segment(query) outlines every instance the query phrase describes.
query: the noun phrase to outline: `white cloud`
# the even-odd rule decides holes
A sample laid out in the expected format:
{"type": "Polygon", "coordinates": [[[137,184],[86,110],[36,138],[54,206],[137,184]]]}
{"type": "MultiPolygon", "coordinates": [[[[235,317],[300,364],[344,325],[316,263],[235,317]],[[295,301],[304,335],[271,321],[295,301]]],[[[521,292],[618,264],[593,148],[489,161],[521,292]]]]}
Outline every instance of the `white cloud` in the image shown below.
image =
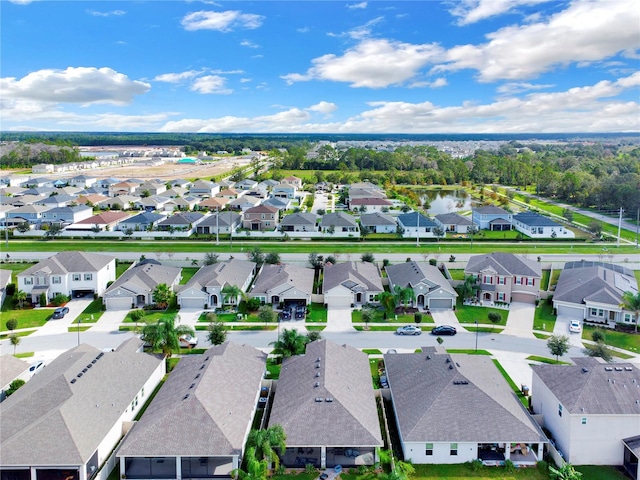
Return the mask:
{"type": "Polygon", "coordinates": [[[130,103],[136,95],[144,94],[150,90],[150,85],[144,82],[131,80],[125,75],[110,68],[80,67],[69,67],[65,70],[56,70],[48,69],[32,72],[20,79],[12,77],[0,78],[0,92],[4,98],[32,100],[44,102],[61,103],[75,103],[87,105],[92,104],[108,103],[122,105],[130,103]]]}
{"type": "Polygon", "coordinates": [[[202,30],[214,30],[222,32],[229,32],[236,28],[251,29],[259,28],[262,24],[264,17],[260,15],[252,14],[246,14],[239,11],[229,10],[220,12],[206,11],[201,11],[189,13],[182,19],[181,23],[184,28],[189,31],[202,30]]]}
{"type": "Polygon", "coordinates": [[[250,78],[242,78],[238,81],[240,81],[240,83],[248,83],[252,81],[252,79],[250,78]]]}
{"type": "Polygon", "coordinates": [[[508,26],[488,35],[489,42],[481,45],[463,45],[452,48],[446,54],[447,63],[436,67],[434,71],[454,71],[462,69],[478,69],[480,81],[489,82],[500,79],[521,80],[532,78],[556,67],[578,62],[592,62],[609,58],[621,52],[627,55],[640,48],[640,37],[637,32],[640,21],[640,10],[634,0],[617,0],[602,2],[576,0],[566,9],[550,17],[547,21],[521,26],[508,26]]]}
{"type": "Polygon", "coordinates": [[[240,42],[240,44],[241,46],[249,48],[260,48],[260,45],[257,44],[249,40],[244,40],[240,42]]]}
{"type": "Polygon", "coordinates": [[[153,79],[154,81],[170,83],[178,83],[192,78],[204,72],[200,71],[194,70],[191,70],[178,73],[167,73],[158,75],[153,79]]]}
{"type": "Polygon", "coordinates": [[[371,33],[372,27],[384,20],[384,17],[380,16],[372,19],[363,25],[354,28],[349,31],[340,33],[332,33],[330,32],[326,34],[331,37],[349,37],[357,40],[361,40],[370,37],[371,33]]]}
{"type": "Polygon", "coordinates": [[[126,14],[126,11],[120,10],[107,11],[105,12],[88,9],[87,12],[89,15],[101,17],[117,16],[121,16],[126,14]]]}
{"type": "Polygon", "coordinates": [[[337,81],[350,83],[352,87],[382,88],[403,83],[414,77],[421,68],[441,55],[442,49],[436,45],[430,44],[416,45],[382,39],[367,39],[347,51],[340,57],[330,54],[319,57],[312,60],[313,66],[305,74],[293,73],[281,77],[289,84],[313,79],[337,81]]]}
{"type": "Polygon", "coordinates": [[[32,1],[36,1],[34,0],[8,0],[12,3],[20,5],[26,5],[32,3],[32,1]]]}
{"type": "Polygon", "coordinates": [[[307,108],[307,110],[321,113],[325,114],[329,114],[333,112],[339,108],[335,103],[322,101],[317,104],[311,106],[307,108]]]}
{"type": "Polygon", "coordinates": [[[508,13],[522,5],[529,6],[547,2],[552,0],[460,0],[450,12],[454,16],[459,17],[458,24],[465,25],[473,23],[495,16],[508,13]]]}
{"type": "Polygon", "coordinates": [[[505,84],[498,87],[497,92],[504,95],[512,95],[522,93],[527,91],[536,90],[541,90],[551,88],[555,86],[551,84],[535,84],[523,82],[510,82],[505,84]]]}
{"type": "Polygon", "coordinates": [[[310,27],[305,26],[305,27],[298,28],[295,30],[299,33],[307,33],[311,30],[310,27]]]}
{"type": "Polygon", "coordinates": [[[433,81],[429,81],[413,82],[408,86],[411,88],[421,88],[425,87],[432,88],[441,88],[448,85],[446,78],[440,77],[433,81]]]}
{"type": "Polygon", "coordinates": [[[230,94],[234,91],[225,87],[226,81],[225,78],[217,75],[208,75],[196,79],[191,87],[191,90],[203,94],[230,94]]]}
{"type": "Polygon", "coordinates": [[[366,9],[367,7],[367,2],[365,1],[362,2],[354,4],[348,4],[347,3],[346,8],[351,10],[360,9],[366,9]]]}

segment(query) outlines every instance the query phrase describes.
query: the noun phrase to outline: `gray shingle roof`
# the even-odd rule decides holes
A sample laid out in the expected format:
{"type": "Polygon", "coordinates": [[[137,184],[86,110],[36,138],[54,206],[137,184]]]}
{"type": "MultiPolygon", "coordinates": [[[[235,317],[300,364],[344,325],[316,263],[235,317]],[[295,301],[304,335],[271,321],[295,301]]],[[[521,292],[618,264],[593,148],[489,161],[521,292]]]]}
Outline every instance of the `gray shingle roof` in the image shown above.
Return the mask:
{"type": "Polygon", "coordinates": [[[397,222],[395,218],[387,214],[376,212],[377,213],[361,214],[360,221],[363,226],[370,227],[376,226],[397,225],[397,222]]]}
{"type": "Polygon", "coordinates": [[[224,228],[229,226],[238,222],[240,218],[239,214],[235,212],[226,211],[219,213],[219,219],[217,219],[218,213],[215,213],[206,217],[198,226],[214,226],[219,225],[219,227],[224,228]]]}
{"type": "Polygon", "coordinates": [[[287,436],[287,445],[374,446],[382,446],[382,441],[367,355],[350,346],[344,345],[340,346],[327,340],[319,340],[306,345],[306,354],[284,359],[269,421],[270,425],[281,424],[287,436]]]}
{"type": "Polygon", "coordinates": [[[368,291],[383,291],[381,276],[377,266],[375,264],[367,262],[346,262],[333,265],[329,264],[326,265],[324,271],[323,291],[326,292],[339,285],[343,285],[353,291],[363,290],[368,291]]]}
{"type": "Polygon", "coordinates": [[[470,218],[460,215],[456,213],[446,213],[440,214],[434,217],[439,220],[442,224],[447,225],[462,225],[471,226],[473,223],[470,218]]]}
{"type": "Polygon", "coordinates": [[[158,221],[166,217],[163,215],[152,212],[143,212],[136,215],[123,220],[119,223],[122,225],[133,224],[150,224],[158,221]]]}
{"type": "Polygon", "coordinates": [[[411,212],[413,213],[402,214],[398,216],[398,222],[407,227],[437,227],[437,224],[427,217],[417,212],[411,212]]]}
{"type": "Polygon", "coordinates": [[[549,218],[541,215],[534,212],[522,212],[514,215],[513,220],[516,220],[529,226],[538,226],[542,227],[547,226],[559,226],[558,222],[555,222],[549,218]]]}
{"type": "Polygon", "coordinates": [[[202,354],[185,356],[180,361],[141,418],[133,428],[117,452],[117,456],[205,456],[240,455],[244,446],[245,436],[251,424],[266,363],[266,355],[253,347],[228,342],[210,348],[202,354]]]}
{"type": "Polygon", "coordinates": [[[333,213],[328,213],[323,216],[321,222],[320,227],[328,227],[332,226],[339,227],[357,227],[357,223],[354,217],[343,212],[337,212],[333,213]]]}
{"type": "Polygon", "coordinates": [[[399,285],[403,288],[411,287],[415,289],[415,287],[422,283],[427,287],[429,292],[439,289],[445,290],[457,297],[455,290],[436,266],[432,266],[426,262],[420,262],[412,261],[393,265],[389,265],[385,269],[388,275],[391,285],[399,285]]]}
{"type": "Polygon", "coordinates": [[[429,346],[422,353],[402,354],[388,354],[384,356],[387,375],[402,440],[407,442],[545,442],[546,437],[528,414],[490,358],[480,356],[450,355],[429,346]]]}
{"type": "Polygon", "coordinates": [[[317,218],[317,215],[310,213],[297,212],[291,214],[284,217],[281,223],[283,226],[296,225],[315,226],[317,218]]]}
{"type": "Polygon", "coordinates": [[[107,289],[104,294],[105,297],[114,296],[122,296],[128,294],[138,295],[143,294],[145,295],[151,292],[160,284],[165,284],[170,287],[179,279],[182,268],[165,266],[159,264],[143,262],[127,270],[112,284],[107,289]]]}
{"type": "MultiPolygon", "coordinates": [[[[1,388],[7,385],[27,370],[30,365],[24,361],[11,355],[6,354],[0,356],[0,388],[1,388]]],[[[2,458],[0,454],[0,459],[2,458]]]]}
{"type": "Polygon", "coordinates": [[[198,221],[205,215],[197,212],[181,212],[173,215],[158,223],[159,226],[174,225],[188,225],[198,221]]]}
{"type": "Polygon", "coordinates": [[[537,278],[541,278],[542,269],[540,263],[520,256],[509,253],[502,253],[497,252],[489,254],[475,255],[470,258],[465,269],[465,273],[470,273],[477,274],[481,271],[490,268],[494,269],[498,274],[508,276],[519,275],[537,278]]]}
{"type": "Polygon", "coordinates": [[[474,212],[477,212],[478,214],[495,215],[510,215],[509,212],[499,207],[491,205],[483,206],[474,208],[474,212]]]}
{"type": "Polygon", "coordinates": [[[21,273],[20,276],[34,275],[40,272],[47,274],[64,274],[72,272],[94,272],[99,271],[116,258],[112,256],[78,251],[67,251],[58,253],[47,259],[43,260],[21,273]]]}
{"type": "Polygon", "coordinates": [[[229,260],[212,265],[202,267],[196,273],[180,290],[191,288],[201,289],[203,290],[207,287],[223,287],[227,284],[242,287],[246,281],[248,277],[252,276],[256,265],[254,262],[234,258],[229,260]]]}
{"type": "Polygon", "coordinates": [[[5,288],[6,285],[11,281],[13,273],[11,270],[0,269],[0,289],[5,288]]]}
{"type": "Polygon", "coordinates": [[[115,352],[104,353],[93,347],[83,344],[62,354],[0,405],[0,444],[2,455],[2,466],[57,465],[81,465],[89,460],[105,437],[118,422],[120,418],[155,370],[163,365],[164,359],[139,352],[141,340],[134,338],[124,342],[115,352]]]}
{"type": "Polygon", "coordinates": [[[314,270],[312,269],[290,264],[282,264],[278,265],[264,265],[251,290],[251,295],[265,294],[277,287],[286,285],[311,295],[313,291],[314,270]]]}
{"type": "Polygon", "coordinates": [[[594,358],[581,358],[572,360],[578,365],[536,365],[532,367],[533,371],[562,404],[564,410],[574,414],[632,415],[640,419],[640,368],[630,363],[603,364],[594,358]]]}

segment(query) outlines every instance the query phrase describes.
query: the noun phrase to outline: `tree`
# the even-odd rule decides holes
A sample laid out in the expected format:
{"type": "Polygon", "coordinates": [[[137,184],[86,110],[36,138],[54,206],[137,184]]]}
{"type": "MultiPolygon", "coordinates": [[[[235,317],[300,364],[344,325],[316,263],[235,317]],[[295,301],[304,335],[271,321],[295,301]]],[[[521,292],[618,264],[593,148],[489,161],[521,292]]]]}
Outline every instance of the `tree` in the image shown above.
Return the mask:
{"type": "Polygon", "coordinates": [[[15,379],[10,383],[9,387],[5,392],[5,396],[8,397],[12,395],[12,394],[26,383],[25,380],[21,379],[15,379]]]}
{"type": "Polygon", "coordinates": [[[53,239],[61,233],[63,229],[62,228],[60,224],[59,224],[54,223],[49,226],[49,228],[45,233],[45,237],[53,239]]]}
{"type": "Polygon", "coordinates": [[[375,258],[373,254],[371,253],[365,253],[361,255],[361,261],[364,262],[369,263],[373,263],[375,262],[375,258]]]}
{"type": "Polygon", "coordinates": [[[590,222],[588,226],[588,230],[591,232],[594,237],[600,237],[602,232],[602,227],[601,223],[595,220],[594,220],[590,222]]]}
{"type": "Polygon", "coordinates": [[[405,311],[406,311],[409,301],[413,300],[415,296],[414,290],[410,287],[404,288],[397,284],[394,289],[394,293],[397,301],[403,303],[405,311]]]}
{"type": "Polygon", "coordinates": [[[180,348],[179,337],[186,334],[194,336],[195,332],[189,327],[185,325],[175,326],[175,317],[171,316],[161,317],[156,323],[147,325],[143,328],[142,335],[142,340],[149,344],[153,350],[161,350],[165,356],[169,356],[180,348]]]}
{"type": "Polygon", "coordinates": [[[20,233],[25,233],[29,231],[31,227],[29,223],[27,222],[22,222],[18,224],[16,228],[20,233]]]}
{"type": "Polygon", "coordinates": [[[323,256],[318,255],[316,252],[313,252],[308,255],[308,261],[309,265],[317,271],[318,270],[323,267],[323,256]]]}
{"type": "Polygon", "coordinates": [[[134,231],[134,230],[130,228],[126,228],[123,232],[124,235],[129,238],[133,235],[134,231]]]}
{"type": "Polygon", "coordinates": [[[278,424],[274,424],[266,429],[256,430],[251,430],[247,438],[247,448],[255,448],[255,458],[259,460],[266,460],[268,464],[273,464],[277,470],[280,462],[276,449],[283,453],[286,451],[286,435],[282,426],[278,424]]]}
{"type": "Polygon", "coordinates": [[[386,291],[379,294],[378,299],[380,303],[385,309],[386,313],[389,315],[393,314],[396,304],[396,297],[391,293],[386,291]]]}
{"type": "Polygon", "coordinates": [[[368,331],[369,326],[368,328],[369,323],[373,320],[373,313],[370,309],[366,308],[361,311],[361,317],[362,321],[365,323],[365,329],[367,329],[368,331]]]}
{"type": "Polygon", "coordinates": [[[640,320],[640,292],[634,293],[630,291],[623,292],[621,307],[626,310],[633,312],[634,318],[635,328],[635,332],[638,333],[638,324],[640,320]]]}
{"type": "Polygon", "coordinates": [[[436,227],[433,229],[433,233],[436,237],[438,242],[439,242],[439,239],[445,235],[445,231],[440,227],[436,227]]]}
{"type": "Polygon", "coordinates": [[[611,362],[613,355],[610,349],[606,345],[603,341],[598,341],[592,345],[585,345],[584,353],[588,356],[594,357],[598,357],[602,358],[605,362],[611,362]]]}
{"type": "Polygon", "coordinates": [[[582,477],[582,473],[576,471],[571,464],[566,463],[561,467],[557,468],[553,466],[549,465],[549,476],[551,480],[580,480],[582,477]]]}
{"type": "Polygon", "coordinates": [[[262,305],[258,310],[258,317],[262,322],[266,323],[270,323],[274,321],[275,319],[275,313],[272,308],[271,305],[262,305]]]}
{"type": "Polygon", "coordinates": [[[476,279],[473,275],[469,275],[465,277],[464,282],[460,287],[460,293],[463,300],[472,297],[474,292],[474,287],[476,283],[476,279]]]}
{"type": "Polygon", "coordinates": [[[562,212],[562,216],[569,222],[573,222],[573,220],[574,216],[573,211],[568,208],[564,208],[562,212]]]}
{"type": "Polygon", "coordinates": [[[559,357],[563,355],[568,352],[569,348],[569,337],[566,335],[555,334],[550,337],[547,342],[547,346],[551,354],[556,356],[556,364],[558,361],[559,357]]]}
{"type": "Polygon", "coordinates": [[[254,447],[252,447],[247,449],[245,456],[244,463],[246,466],[246,470],[236,469],[231,472],[231,476],[240,480],[266,480],[268,476],[268,460],[259,460],[256,456],[256,452],[254,447]]]}
{"type": "Polygon", "coordinates": [[[163,309],[167,307],[171,299],[173,294],[166,283],[162,283],[157,285],[153,291],[153,300],[159,307],[163,309]]]}
{"type": "Polygon", "coordinates": [[[221,292],[223,296],[224,303],[236,305],[238,298],[242,293],[241,289],[235,285],[227,284],[222,288],[221,292]]]}
{"type": "Polygon", "coordinates": [[[260,247],[256,246],[249,252],[247,254],[249,260],[255,263],[260,267],[265,261],[265,255],[262,251],[260,247]]]}
{"type": "Polygon", "coordinates": [[[24,305],[24,301],[26,301],[27,297],[27,293],[21,290],[17,290],[14,295],[14,300],[18,302],[18,303],[21,309],[24,305]]]}
{"type": "Polygon", "coordinates": [[[12,333],[9,337],[10,343],[13,347],[14,351],[14,357],[16,352],[16,347],[20,344],[21,340],[21,337],[14,333],[12,333]]]}
{"type": "Polygon", "coordinates": [[[370,229],[368,227],[361,225],[360,226],[360,237],[362,241],[371,233],[370,229]]]}
{"type": "Polygon", "coordinates": [[[320,332],[318,331],[314,331],[312,330],[307,333],[308,342],[311,342],[316,341],[322,339],[322,336],[320,332]]]}
{"type": "Polygon", "coordinates": [[[204,265],[209,266],[209,265],[213,265],[218,263],[219,255],[220,254],[209,252],[205,254],[204,261],[204,265]]]}
{"type": "Polygon", "coordinates": [[[227,331],[223,322],[217,321],[211,321],[208,326],[208,331],[207,338],[209,342],[213,345],[219,345],[225,342],[227,337],[227,331]]]}
{"type": "Polygon", "coordinates": [[[272,252],[271,253],[267,253],[264,258],[264,263],[273,265],[281,263],[280,255],[278,253],[272,252]]]}
{"type": "Polygon", "coordinates": [[[138,323],[145,315],[145,311],[141,309],[134,309],[130,314],[131,318],[136,324],[136,331],[138,331],[138,323]]]}
{"type": "Polygon", "coordinates": [[[305,351],[305,347],[308,342],[308,337],[299,333],[294,329],[284,329],[277,341],[269,343],[274,347],[272,352],[276,355],[279,355],[285,358],[297,355],[302,355],[305,351]]]}
{"type": "Polygon", "coordinates": [[[11,318],[7,320],[5,324],[7,329],[10,331],[12,331],[17,328],[18,324],[18,320],[14,318],[11,318]]]}

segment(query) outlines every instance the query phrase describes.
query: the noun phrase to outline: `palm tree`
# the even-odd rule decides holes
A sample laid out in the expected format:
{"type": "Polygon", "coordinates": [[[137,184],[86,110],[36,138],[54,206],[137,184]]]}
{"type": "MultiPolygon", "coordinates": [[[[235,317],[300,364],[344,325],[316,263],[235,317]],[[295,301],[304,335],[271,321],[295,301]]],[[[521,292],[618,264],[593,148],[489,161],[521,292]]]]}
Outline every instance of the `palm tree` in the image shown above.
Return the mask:
{"type": "Polygon", "coordinates": [[[153,292],[153,299],[156,304],[161,308],[166,308],[169,303],[171,299],[172,293],[169,287],[166,283],[162,283],[157,285],[153,292]]]}
{"type": "Polygon", "coordinates": [[[174,351],[178,351],[180,347],[179,336],[187,334],[192,336],[196,334],[191,328],[185,325],[175,326],[175,317],[162,317],[154,324],[147,325],[143,328],[142,335],[142,340],[150,344],[153,350],[161,350],[165,356],[170,356],[174,351]]]}
{"type": "Polygon", "coordinates": [[[395,297],[397,301],[403,303],[405,311],[410,300],[412,300],[415,296],[414,290],[410,287],[403,288],[401,285],[396,285],[394,289],[395,297]]]}
{"type": "Polygon", "coordinates": [[[16,334],[11,334],[9,337],[10,343],[13,347],[14,351],[14,357],[16,353],[16,347],[20,344],[21,338],[16,334]]]}
{"type": "Polygon", "coordinates": [[[473,295],[474,289],[476,283],[476,279],[473,275],[469,275],[465,277],[464,282],[460,287],[460,291],[462,299],[465,300],[469,298],[473,295]]]}
{"type": "Polygon", "coordinates": [[[241,289],[235,285],[227,284],[222,288],[221,292],[223,295],[224,303],[231,304],[236,304],[238,298],[242,293],[241,289]]]}
{"type": "Polygon", "coordinates": [[[19,290],[15,292],[14,297],[15,300],[18,301],[20,308],[23,308],[24,304],[24,302],[27,298],[27,293],[21,290],[19,290]]]}
{"type": "Polygon", "coordinates": [[[287,358],[296,355],[304,354],[306,344],[308,341],[308,337],[299,333],[294,329],[284,329],[277,341],[269,343],[274,347],[273,352],[275,354],[287,358]]]}
{"type": "Polygon", "coordinates": [[[231,472],[231,476],[238,478],[241,480],[266,480],[268,475],[268,460],[258,460],[255,452],[255,448],[252,447],[247,450],[245,457],[246,471],[240,469],[236,469],[231,472]]]}
{"type": "Polygon", "coordinates": [[[378,297],[380,304],[384,307],[387,314],[390,315],[392,314],[396,305],[396,297],[391,293],[386,291],[381,293],[378,297]]]}
{"type": "Polygon", "coordinates": [[[365,329],[369,330],[368,329],[368,324],[372,321],[373,317],[373,313],[371,309],[366,308],[362,310],[361,314],[361,318],[362,320],[365,324],[365,329]]]}
{"type": "Polygon", "coordinates": [[[634,294],[632,291],[628,291],[623,293],[622,299],[622,303],[620,306],[626,310],[632,311],[634,315],[635,323],[635,332],[638,333],[638,323],[640,320],[640,292],[634,294]]]}
{"type": "Polygon", "coordinates": [[[256,460],[266,460],[268,464],[272,463],[277,470],[280,463],[280,459],[275,449],[279,449],[280,452],[284,452],[286,448],[286,435],[282,426],[278,424],[276,424],[265,429],[257,430],[251,430],[247,439],[247,447],[255,449],[254,456],[256,460]]]}

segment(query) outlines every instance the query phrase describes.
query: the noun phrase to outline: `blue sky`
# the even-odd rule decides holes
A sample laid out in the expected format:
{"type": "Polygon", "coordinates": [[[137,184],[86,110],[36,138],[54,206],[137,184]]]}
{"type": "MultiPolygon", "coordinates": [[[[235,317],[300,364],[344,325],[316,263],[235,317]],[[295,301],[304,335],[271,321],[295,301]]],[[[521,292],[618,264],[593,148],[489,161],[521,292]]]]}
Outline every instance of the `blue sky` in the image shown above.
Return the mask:
{"type": "Polygon", "coordinates": [[[192,132],[311,133],[509,133],[540,132],[640,132],[640,11],[635,0],[574,1],[522,0],[394,1],[257,1],[253,2],[183,1],[73,1],[1,0],[0,88],[1,130],[192,132]]]}

